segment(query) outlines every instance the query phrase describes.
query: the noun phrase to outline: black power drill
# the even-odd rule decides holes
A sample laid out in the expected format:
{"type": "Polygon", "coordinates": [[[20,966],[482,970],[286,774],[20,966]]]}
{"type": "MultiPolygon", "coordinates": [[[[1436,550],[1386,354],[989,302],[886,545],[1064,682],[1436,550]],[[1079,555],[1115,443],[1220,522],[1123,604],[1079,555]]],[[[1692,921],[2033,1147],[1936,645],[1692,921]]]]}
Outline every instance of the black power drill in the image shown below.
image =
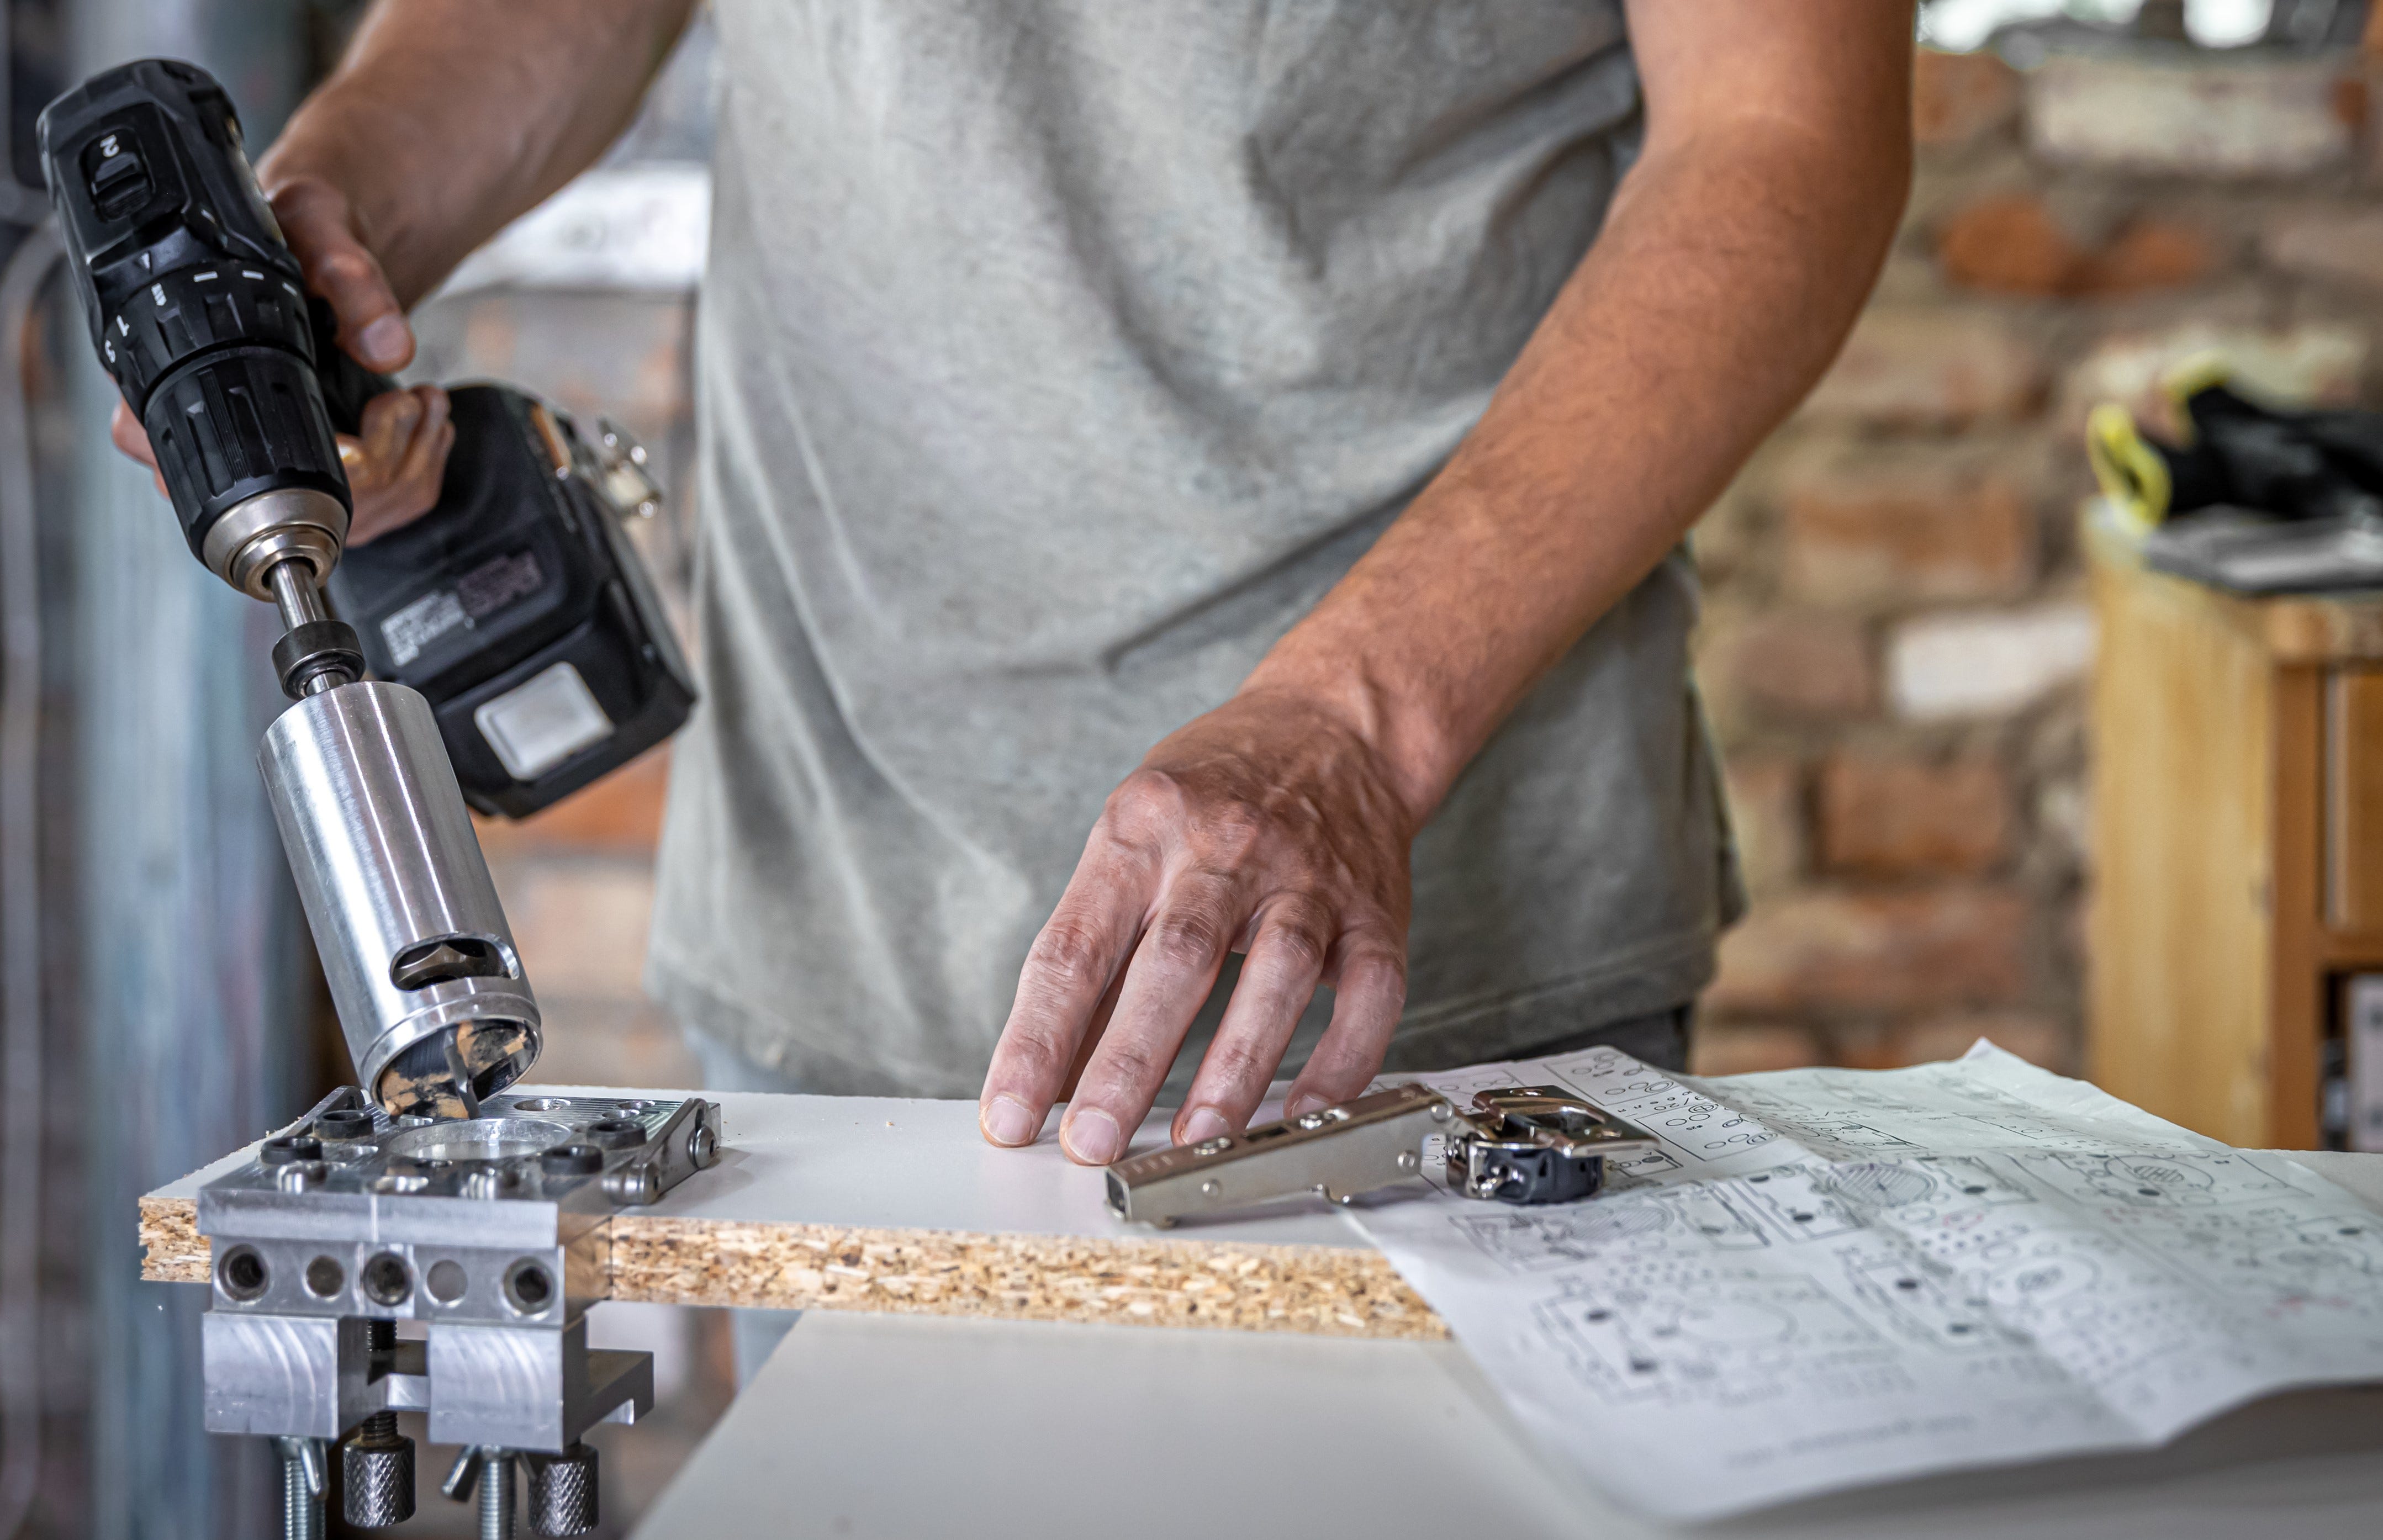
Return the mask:
{"type": "Polygon", "coordinates": [[[328,305],[310,297],[248,162],[231,100],[206,71],[179,61],[146,60],[108,70],[51,103],[38,123],[42,161],[93,344],[148,436],[192,554],[243,593],[300,607],[276,661],[292,698],[320,671],[354,660],[426,697],[466,801],[480,811],[524,817],[580,788],[673,733],[696,699],[691,677],[622,515],[659,504],[640,451],[609,425],[591,442],[562,412],[505,385],[468,385],[451,391],[455,437],[437,506],[417,521],[343,555],[352,499],[331,432],[354,432],[366,400],[396,387],[340,350],[328,305]],[[318,628],[295,583],[322,587],[352,634],[318,628]]]}

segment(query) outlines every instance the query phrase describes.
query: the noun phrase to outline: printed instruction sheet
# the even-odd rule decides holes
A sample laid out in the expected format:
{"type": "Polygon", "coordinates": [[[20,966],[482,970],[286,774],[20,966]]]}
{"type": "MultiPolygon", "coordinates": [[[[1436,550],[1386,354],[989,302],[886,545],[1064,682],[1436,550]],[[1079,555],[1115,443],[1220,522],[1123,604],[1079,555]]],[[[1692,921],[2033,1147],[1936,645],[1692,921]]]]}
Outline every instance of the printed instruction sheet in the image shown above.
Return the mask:
{"type": "Polygon", "coordinates": [[[1797,1070],[1701,1080],[1654,1070],[1610,1048],[1414,1077],[1463,1104],[1487,1085],[1561,1084],[1661,1137],[1661,1149],[1629,1161],[1595,1200],[1531,1209],[1461,1199],[1438,1187],[1369,1200],[1352,1215],[1437,1312],[1542,1444],[1597,1486],[1653,1515],[1701,1520],[1818,1492],[1949,1469],[2157,1444],[2231,1406],[2289,1386],[2383,1378],[2383,1216],[2289,1159],[2231,1150],[1982,1042],[1959,1061],[1884,1072],[1797,1070]]]}

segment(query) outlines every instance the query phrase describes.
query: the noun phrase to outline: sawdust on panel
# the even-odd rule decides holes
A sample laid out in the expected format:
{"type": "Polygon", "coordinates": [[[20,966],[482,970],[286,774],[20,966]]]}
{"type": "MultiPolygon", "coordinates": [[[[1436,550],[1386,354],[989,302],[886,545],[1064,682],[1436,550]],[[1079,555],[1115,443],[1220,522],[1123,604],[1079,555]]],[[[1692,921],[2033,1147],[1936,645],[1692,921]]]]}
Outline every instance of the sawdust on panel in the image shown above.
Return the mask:
{"type": "Polygon", "coordinates": [[[613,1221],[613,1297],[689,1304],[809,1308],[1287,1331],[1323,1335],[1444,1338],[1447,1327],[1371,1249],[1297,1246],[1235,1246],[1176,1239],[1117,1239],[621,1217],[613,1221]]]}
{"type": "MultiPolygon", "coordinates": [[[[708,1306],[818,1309],[1222,1328],[1409,1339],[1444,1339],[1448,1328],[1376,1250],[1361,1248],[1216,1244],[1194,1239],[1097,1238],[750,1223],[623,1215],[611,1220],[611,1299],[708,1306]]],[[[204,1282],[209,1243],[196,1232],[193,1200],[142,1200],[143,1276],[151,1280],[204,1282]]]]}
{"type": "Polygon", "coordinates": [[[144,1197],[140,1200],[140,1239],[144,1249],[142,1269],[144,1281],[206,1282],[210,1263],[210,1242],[197,1231],[195,1200],[144,1197]]]}

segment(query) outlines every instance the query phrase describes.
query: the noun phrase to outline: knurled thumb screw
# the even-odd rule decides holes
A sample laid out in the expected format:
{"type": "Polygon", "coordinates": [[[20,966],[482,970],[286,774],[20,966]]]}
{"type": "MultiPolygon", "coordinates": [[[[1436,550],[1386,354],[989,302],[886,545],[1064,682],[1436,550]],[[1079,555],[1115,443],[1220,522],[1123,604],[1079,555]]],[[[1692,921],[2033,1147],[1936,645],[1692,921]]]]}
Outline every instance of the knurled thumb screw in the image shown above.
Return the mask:
{"type": "Polygon", "coordinates": [[[599,1522],[598,1451],[586,1444],[575,1442],[559,1454],[534,1453],[524,1456],[527,1467],[530,1526],[535,1534],[544,1537],[575,1536],[594,1531],[599,1522]]]}
{"type": "Polygon", "coordinates": [[[398,1432],[395,1412],[384,1411],[368,1415],[341,1448],[342,1512],[347,1524],[363,1528],[379,1528],[401,1523],[414,1513],[415,1454],[413,1439],[398,1432]]]}

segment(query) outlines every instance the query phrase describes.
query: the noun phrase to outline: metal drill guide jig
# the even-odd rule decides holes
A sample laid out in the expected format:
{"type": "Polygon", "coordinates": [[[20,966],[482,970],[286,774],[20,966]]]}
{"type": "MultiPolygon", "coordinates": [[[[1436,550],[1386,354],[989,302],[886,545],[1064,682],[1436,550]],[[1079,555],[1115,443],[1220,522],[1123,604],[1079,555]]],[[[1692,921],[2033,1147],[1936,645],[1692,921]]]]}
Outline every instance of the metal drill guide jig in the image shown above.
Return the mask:
{"type": "Polygon", "coordinates": [[[712,1102],[519,1095],[496,1098],[468,1121],[394,1116],[348,1087],[261,1145],[253,1160],[200,1189],[197,1226],[212,1241],[211,1303],[203,1324],[205,1423],[210,1432],[271,1436],[284,1460],[287,1534],[319,1536],[329,1448],[336,1444],[347,1523],[367,1528],[397,1524],[414,1512],[414,1445],[397,1432],[396,1411],[426,1411],[431,1440],[465,1446],[444,1490],[461,1500],[477,1496],[486,1540],[512,1534],[516,1463],[527,1469],[529,1529],[542,1537],[584,1534],[598,1522],[597,1456],[581,1436],[599,1422],[632,1423],[653,1406],[651,1354],[589,1349],[585,1313],[609,1292],[609,1216],[621,1206],[647,1204],[719,1157],[722,1112],[712,1102]],[[400,1340],[400,1321],[427,1323],[424,1337],[400,1340]]]}
{"type": "Polygon", "coordinates": [[[1360,1194],[1422,1175],[1428,1137],[1442,1137],[1449,1185],[1463,1196],[1524,1205],[1560,1202],[1594,1196],[1604,1186],[1606,1159],[1656,1149],[1654,1137],[1560,1087],[1492,1088],[1475,1093],[1469,1110],[1422,1086],[1403,1085],[1248,1130],[1121,1160],[1106,1172],[1107,1207],[1118,1219],[1168,1227],[1185,1217],[1214,1214],[1283,1197],[1312,1193],[1344,1205],[1360,1194]]]}

